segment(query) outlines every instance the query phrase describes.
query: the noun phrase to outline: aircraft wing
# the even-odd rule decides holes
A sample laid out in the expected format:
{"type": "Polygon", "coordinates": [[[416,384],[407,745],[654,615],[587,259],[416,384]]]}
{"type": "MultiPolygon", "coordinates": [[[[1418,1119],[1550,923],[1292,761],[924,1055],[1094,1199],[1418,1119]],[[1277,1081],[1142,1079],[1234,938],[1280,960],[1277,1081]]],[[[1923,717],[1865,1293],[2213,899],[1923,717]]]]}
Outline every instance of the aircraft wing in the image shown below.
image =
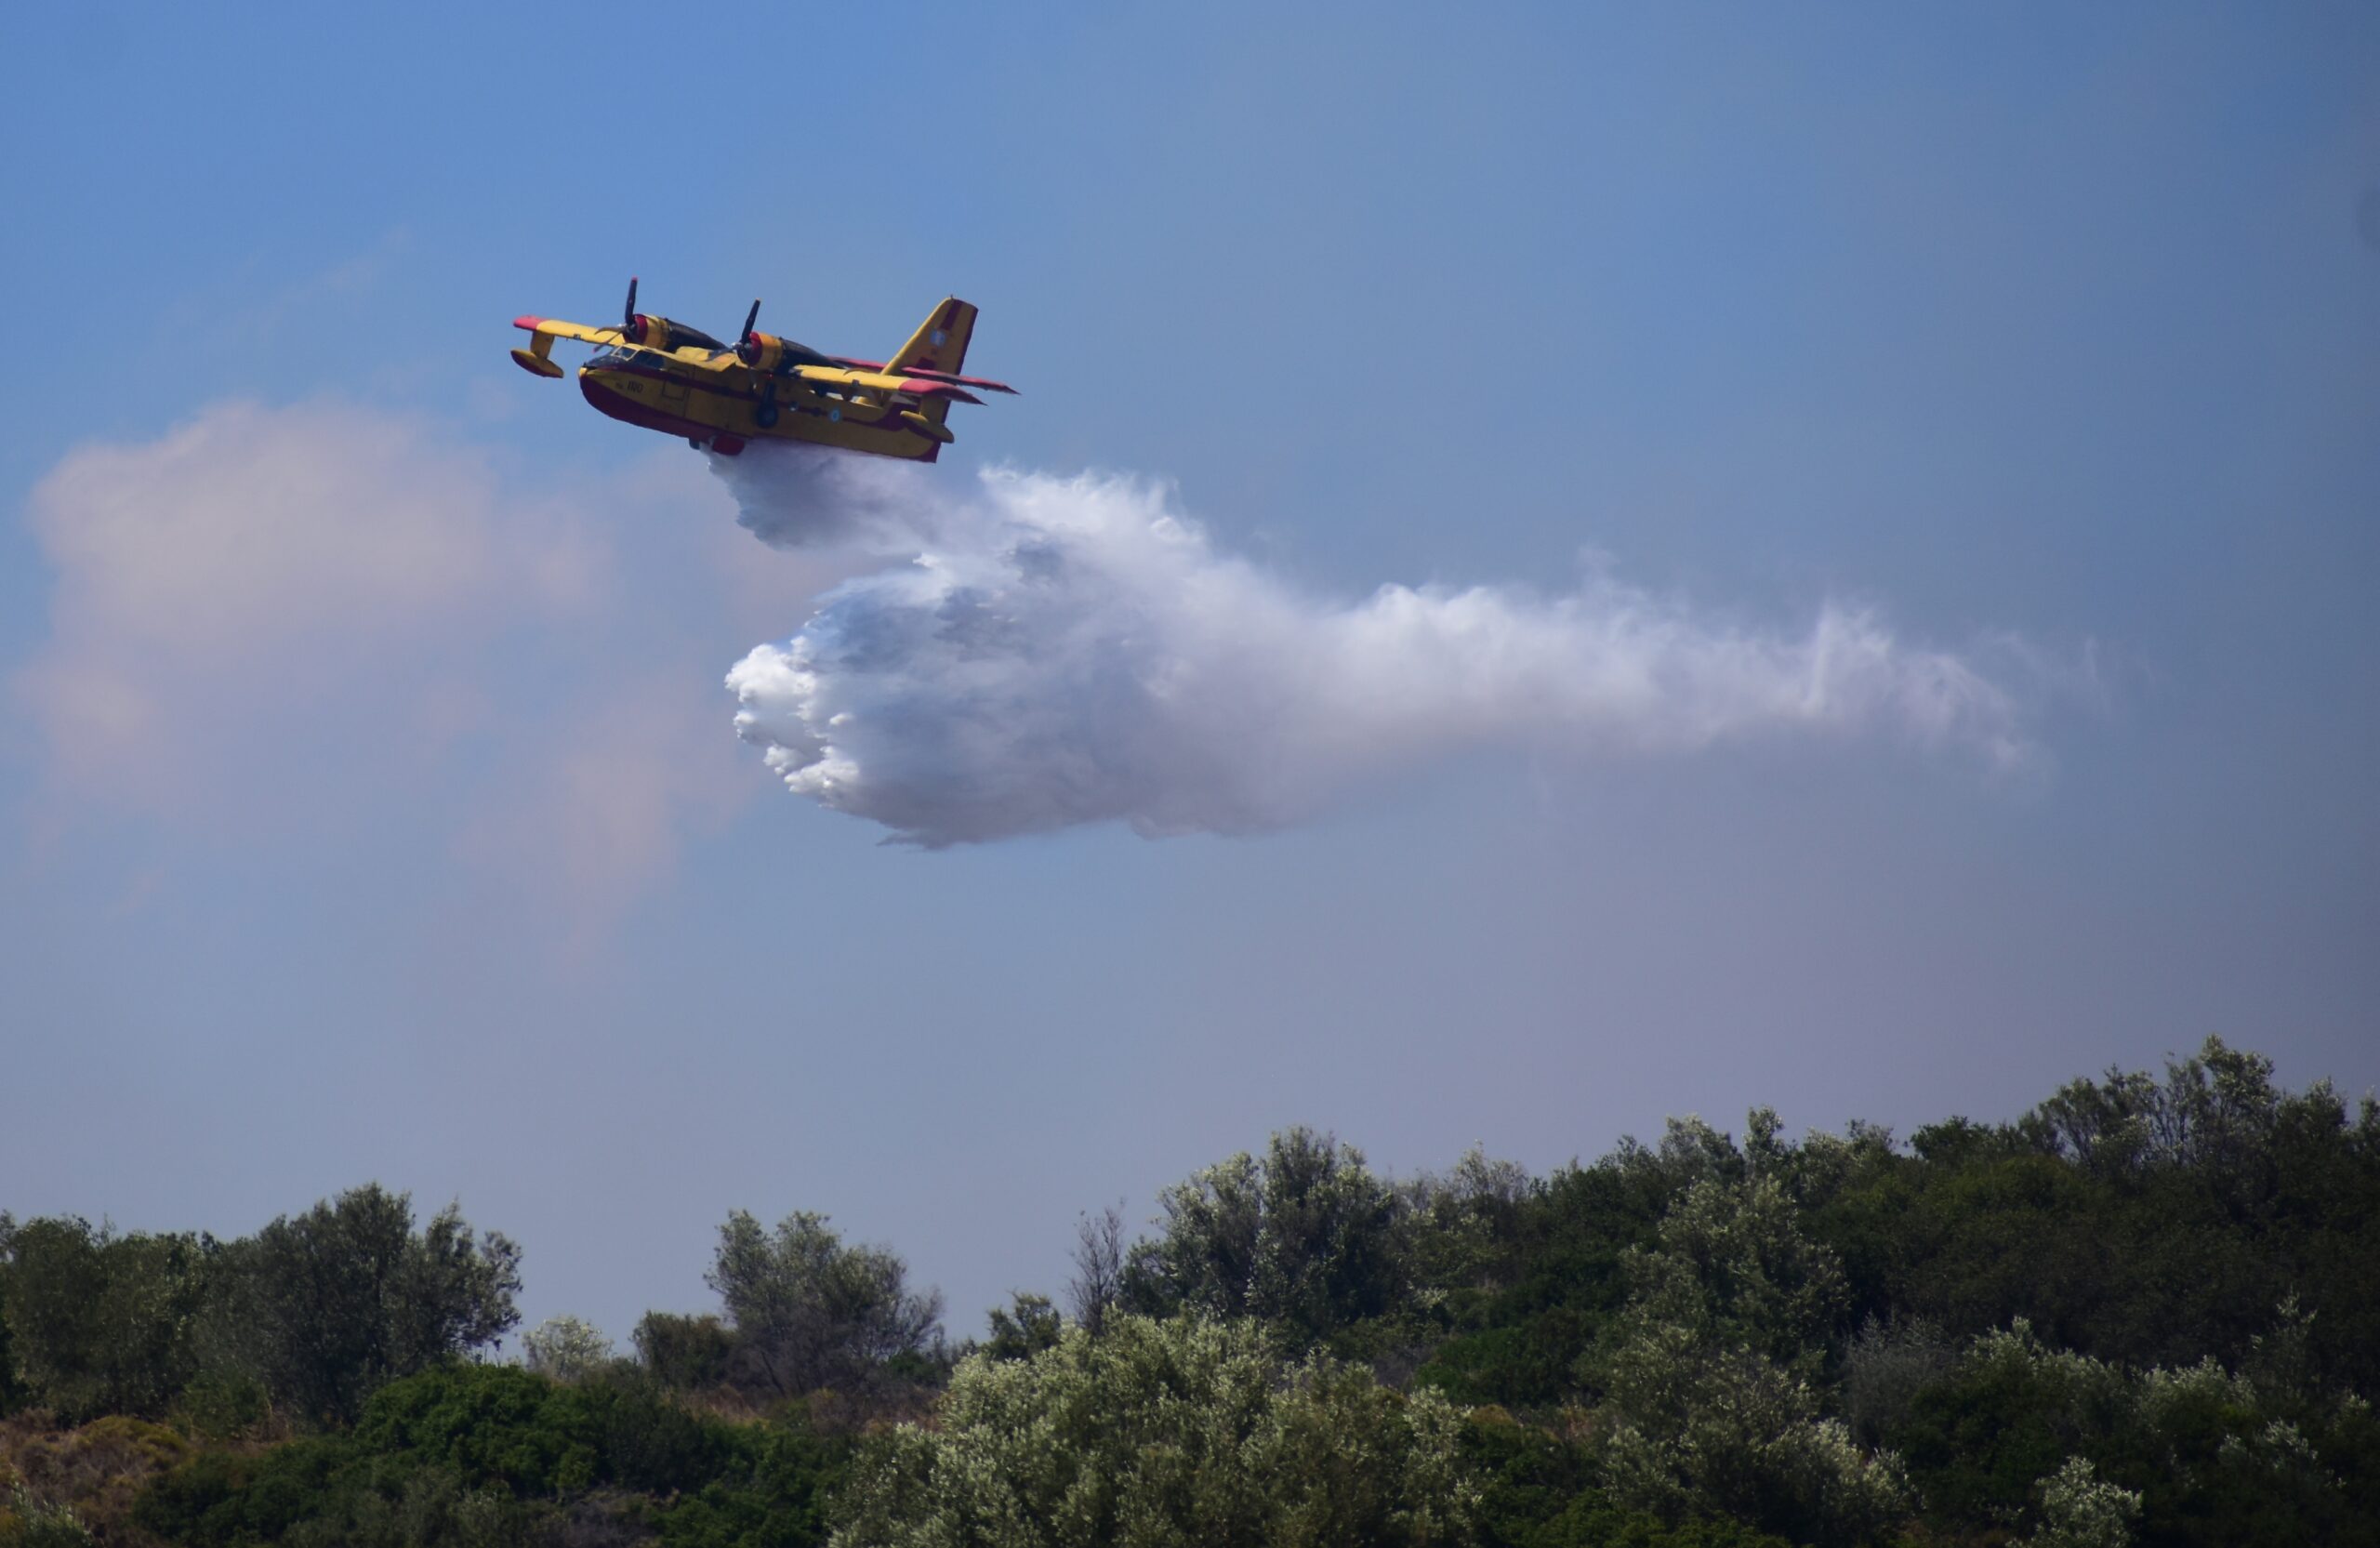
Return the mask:
{"type": "MultiPolygon", "coordinates": [[[[980,405],[981,400],[944,379],[801,364],[783,372],[780,378],[797,379],[816,388],[864,390],[919,398],[941,398],[980,405]]],[[[703,370],[729,378],[744,390],[755,390],[765,375],[745,364],[732,351],[703,355],[694,351],[681,351],[676,356],[681,366],[703,370]]],[[[584,334],[562,336],[597,337],[602,330],[587,330],[584,334]]]]}
{"type": "MultiPolygon", "coordinates": [[[[904,367],[908,374],[928,379],[959,386],[984,389],[1019,396],[1018,390],[1007,384],[991,379],[917,367],[904,367]]],[[[856,370],[881,371],[887,369],[885,363],[844,357],[834,357],[838,364],[856,370]]]]}
{"type": "Polygon", "coordinates": [[[952,383],[929,377],[844,367],[803,364],[795,368],[794,375],[808,382],[822,386],[854,387],[879,392],[903,394],[919,398],[940,397],[980,405],[981,400],[952,383]]]}

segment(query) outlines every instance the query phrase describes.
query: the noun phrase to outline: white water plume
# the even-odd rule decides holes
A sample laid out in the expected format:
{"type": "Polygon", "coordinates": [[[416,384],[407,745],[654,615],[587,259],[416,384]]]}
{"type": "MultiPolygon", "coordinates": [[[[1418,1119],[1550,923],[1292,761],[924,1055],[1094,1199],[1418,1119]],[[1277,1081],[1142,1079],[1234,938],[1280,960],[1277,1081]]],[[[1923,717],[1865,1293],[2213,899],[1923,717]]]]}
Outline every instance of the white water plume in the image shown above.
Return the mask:
{"type": "Polygon", "coordinates": [[[1117,819],[1145,835],[1253,832],[1297,821],[1364,779],[1471,749],[1495,747],[1580,754],[1683,752],[1762,734],[1878,733],[1970,748],[1997,765],[2026,758],[2014,698],[1959,655],[1905,645],[1871,611],[1828,604],[1803,631],[1763,634],[1714,622],[1688,605],[1598,576],[1554,598],[1499,587],[1383,588],[1357,602],[1335,602],[1223,550],[1157,486],[1121,478],[989,471],[971,497],[939,495],[931,480],[837,457],[749,458],[730,475],[748,527],[778,543],[911,540],[914,558],[841,583],[790,641],[757,647],[727,675],[739,705],[736,726],[792,790],[931,848],[1117,819]]]}

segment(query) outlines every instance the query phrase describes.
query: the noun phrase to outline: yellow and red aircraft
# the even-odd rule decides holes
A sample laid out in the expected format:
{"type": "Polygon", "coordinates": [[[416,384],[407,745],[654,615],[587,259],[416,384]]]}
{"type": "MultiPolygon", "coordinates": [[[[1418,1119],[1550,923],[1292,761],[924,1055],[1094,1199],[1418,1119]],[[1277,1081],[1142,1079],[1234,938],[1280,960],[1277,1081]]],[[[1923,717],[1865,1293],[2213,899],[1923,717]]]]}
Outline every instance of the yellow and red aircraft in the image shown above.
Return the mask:
{"type": "Polygon", "coordinates": [[[982,404],[968,388],[1014,393],[1007,384],[959,375],[978,311],[971,303],[946,297],[888,363],[827,356],[796,342],[754,330],[760,303],[755,300],[734,347],[671,319],[636,311],[637,280],[631,277],[622,325],[601,327],[523,315],[514,324],[534,335],[530,349],[510,351],[515,363],[540,377],[560,377],[563,368],[549,358],[556,338],[571,338],[599,346],[577,372],[583,395],[601,412],[616,419],[675,435],[723,456],[736,456],[754,439],[792,440],[931,463],[955,436],[944,424],[951,403],[982,404]]]}

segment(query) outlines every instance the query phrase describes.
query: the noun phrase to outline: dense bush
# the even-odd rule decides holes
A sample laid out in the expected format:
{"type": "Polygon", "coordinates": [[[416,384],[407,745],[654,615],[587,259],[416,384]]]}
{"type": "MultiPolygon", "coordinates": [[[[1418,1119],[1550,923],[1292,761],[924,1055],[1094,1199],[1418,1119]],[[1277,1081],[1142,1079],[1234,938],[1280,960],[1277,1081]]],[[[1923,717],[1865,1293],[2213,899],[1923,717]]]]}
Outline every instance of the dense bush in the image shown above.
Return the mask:
{"type": "Polygon", "coordinates": [[[979,1349],[985,1357],[997,1360],[1027,1358],[1054,1346],[1063,1336],[1064,1320],[1050,1298],[1029,1292],[1017,1292],[1007,1308],[994,1307],[989,1314],[989,1335],[979,1349]]]}
{"type": "Polygon", "coordinates": [[[1168,1320],[1118,1316],[1099,1338],[1077,1328],[1032,1357],[1000,1361],[978,1355],[960,1363],[932,1428],[904,1424],[868,1445],[845,1504],[846,1521],[834,1539],[843,1548],[966,1543],[991,1548],[1140,1548],[1195,1543],[1219,1548],[1322,1548],[1328,1544],[1464,1543],[1474,1537],[1478,1500],[1461,1462],[1459,1411],[1432,1393],[1404,1396],[1380,1386],[1365,1371],[1317,1356],[1289,1363],[1257,1324],[1183,1316],[1168,1320]]]}
{"type": "Polygon", "coordinates": [[[42,1500],[20,1483],[11,1487],[6,1503],[0,1503],[0,1548],[91,1548],[97,1540],[73,1508],[42,1500]]]}
{"type": "Polygon", "coordinates": [[[1488,1548],[1789,1548],[1786,1541],[1726,1517],[1704,1515],[1675,1522],[1617,1504],[1604,1488],[1593,1445],[1515,1420],[1501,1409],[1490,1407],[1472,1412],[1464,1437],[1465,1465],[1480,1489],[1480,1536],[1488,1548]]]}
{"type": "Polygon", "coordinates": [[[1690,1181],[1714,1173],[1740,1175],[1741,1159],[1721,1136],[1698,1121],[1672,1122],[1659,1146],[1650,1149],[1626,1139],[1613,1155],[1587,1167],[1572,1165],[1529,1185],[1510,1211],[1494,1218],[1496,1252],[1474,1251],[1487,1271],[1430,1285],[1451,1330],[1417,1378],[1461,1400],[1527,1410],[1557,1406],[1576,1393],[1579,1364],[1627,1296],[1624,1253],[1650,1244],[1671,1201],[1690,1181]]]}
{"type": "Polygon", "coordinates": [[[2133,1495],[2141,1541],[2156,1545],[2380,1544],[2380,1460],[2369,1404],[2344,1393],[2317,1400],[2206,1361],[2185,1369],[2135,1370],[2047,1347],[2021,1319],[2011,1330],[1978,1337],[1942,1379],[1919,1393],[1907,1419],[1893,1430],[1932,1515],[1940,1522],[2043,1519],[2086,1492],[2056,1481],[2074,1462],[2087,1462],[2107,1486],[2133,1495]]]}
{"type": "MultiPolygon", "coordinates": [[[[8,1508],[25,1528],[40,1527],[28,1541],[73,1541],[73,1531],[86,1531],[104,1541],[119,1541],[139,1491],[152,1479],[171,1470],[193,1453],[190,1441],[169,1427],[125,1415],[112,1415],[76,1428],[60,1430],[44,1423],[40,1414],[29,1413],[0,1426],[0,1500],[14,1500],[8,1508]]],[[[8,1542],[7,1531],[0,1528],[0,1543],[8,1542]]]]}
{"type": "Polygon", "coordinates": [[[642,1369],[664,1385],[681,1391],[706,1389],[725,1382],[735,1347],[734,1334],[716,1316],[689,1316],[654,1311],[646,1313],[634,1330],[633,1339],[642,1369]]]}
{"type": "Polygon", "coordinates": [[[1629,1250],[1624,1260],[1634,1288],[1626,1308],[1607,1325],[1606,1349],[1582,1362],[1582,1374],[1604,1397],[1603,1459],[1611,1492],[1622,1502],[1673,1521],[1712,1510],[1805,1541],[1848,1544],[1875,1539],[1907,1514],[1909,1499],[1897,1457],[1864,1451],[1839,1421],[1823,1416],[1817,1384],[1829,1334],[1844,1302],[1842,1273],[1830,1251],[1806,1238],[1783,1188],[1763,1173],[1739,1181],[1707,1177],[1687,1188],[1661,1224],[1656,1248],[1629,1250]]]}
{"type": "Polygon", "coordinates": [[[2354,1116],[2327,1082],[2293,1095],[2272,1085],[2270,1062],[2210,1039],[2199,1054],[2169,1065],[2163,1081],[2134,1071],[2073,1082],[2016,1123],[1988,1127],[1956,1119],[1917,1131],[1911,1153],[1880,1150],[1809,1197],[1814,1229],[1846,1263],[1858,1315],[1920,1314],[1956,1336],[1973,1336],[2023,1316],[2053,1345],[2136,1366],[2241,1361],[2279,1304],[2293,1294],[2319,1312],[2308,1352],[2325,1380],[2371,1392],[2380,1381],[2380,1112],[2368,1097],[2354,1116]]]}
{"type": "Polygon", "coordinates": [[[566,1382],[580,1380],[602,1370],[616,1357],[612,1343],[600,1330],[575,1316],[561,1315],[549,1317],[522,1336],[522,1348],[527,1369],[566,1382]]]}
{"type": "Polygon", "coordinates": [[[166,1475],[141,1499],[135,1515],[141,1528],[171,1541],[217,1548],[274,1543],[559,1541],[600,1522],[669,1544],[808,1543],[824,1540],[826,1488],[840,1468],[843,1445],[781,1425],[739,1425],[693,1415],[644,1382],[605,1379],[566,1385],[515,1367],[456,1365],[396,1382],[378,1392],[351,1433],[291,1441],[257,1456],[209,1451],[166,1475]]]}
{"type": "Polygon", "coordinates": [[[1132,1256],[1125,1270],[1124,1303],[1135,1311],[1160,1316],[1186,1310],[1215,1317],[1251,1317],[1266,1322],[1304,1348],[1355,1322],[1388,1315],[1403,1306],[1413,1289],[1398,1230],[1396,1194],[1367,1167],[1360,1152],[1307,1130],[1294,1129],[1274,1136],[1262,1160],[1242,1153],[1161,1192],[1164,1232],[1132,1256]]]}

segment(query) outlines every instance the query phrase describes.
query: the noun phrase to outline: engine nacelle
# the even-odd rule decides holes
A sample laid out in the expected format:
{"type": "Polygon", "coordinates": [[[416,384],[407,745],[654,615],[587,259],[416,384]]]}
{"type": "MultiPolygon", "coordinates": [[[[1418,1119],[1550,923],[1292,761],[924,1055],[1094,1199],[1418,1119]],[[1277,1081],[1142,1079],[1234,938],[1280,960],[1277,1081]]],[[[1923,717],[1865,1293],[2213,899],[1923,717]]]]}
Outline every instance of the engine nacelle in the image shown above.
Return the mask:
{"type": "Polygon", "coordinates": [[[735,352],[744,364],[754,369],[773,373],[784,363],[786,341],[773,335],[756,331],[747,334],[736,346],[735,352]]]}
{"type": "Polygon", "coordinates": [[[833,360],[798,342],[763,332],[754,331],[747,335],[734,349],[738,358],[747,365],[756,370],[771,374],[782,373],[800,364],[835,364],[833,360]]]}
{"type": "Polygon", "coordinates": [[[720,340],[701,331],[662,316],[633,313],[620,331],[628,341],[641,347],[664,351],[693,347],[717,351],[726,348],[720,340]]]}

